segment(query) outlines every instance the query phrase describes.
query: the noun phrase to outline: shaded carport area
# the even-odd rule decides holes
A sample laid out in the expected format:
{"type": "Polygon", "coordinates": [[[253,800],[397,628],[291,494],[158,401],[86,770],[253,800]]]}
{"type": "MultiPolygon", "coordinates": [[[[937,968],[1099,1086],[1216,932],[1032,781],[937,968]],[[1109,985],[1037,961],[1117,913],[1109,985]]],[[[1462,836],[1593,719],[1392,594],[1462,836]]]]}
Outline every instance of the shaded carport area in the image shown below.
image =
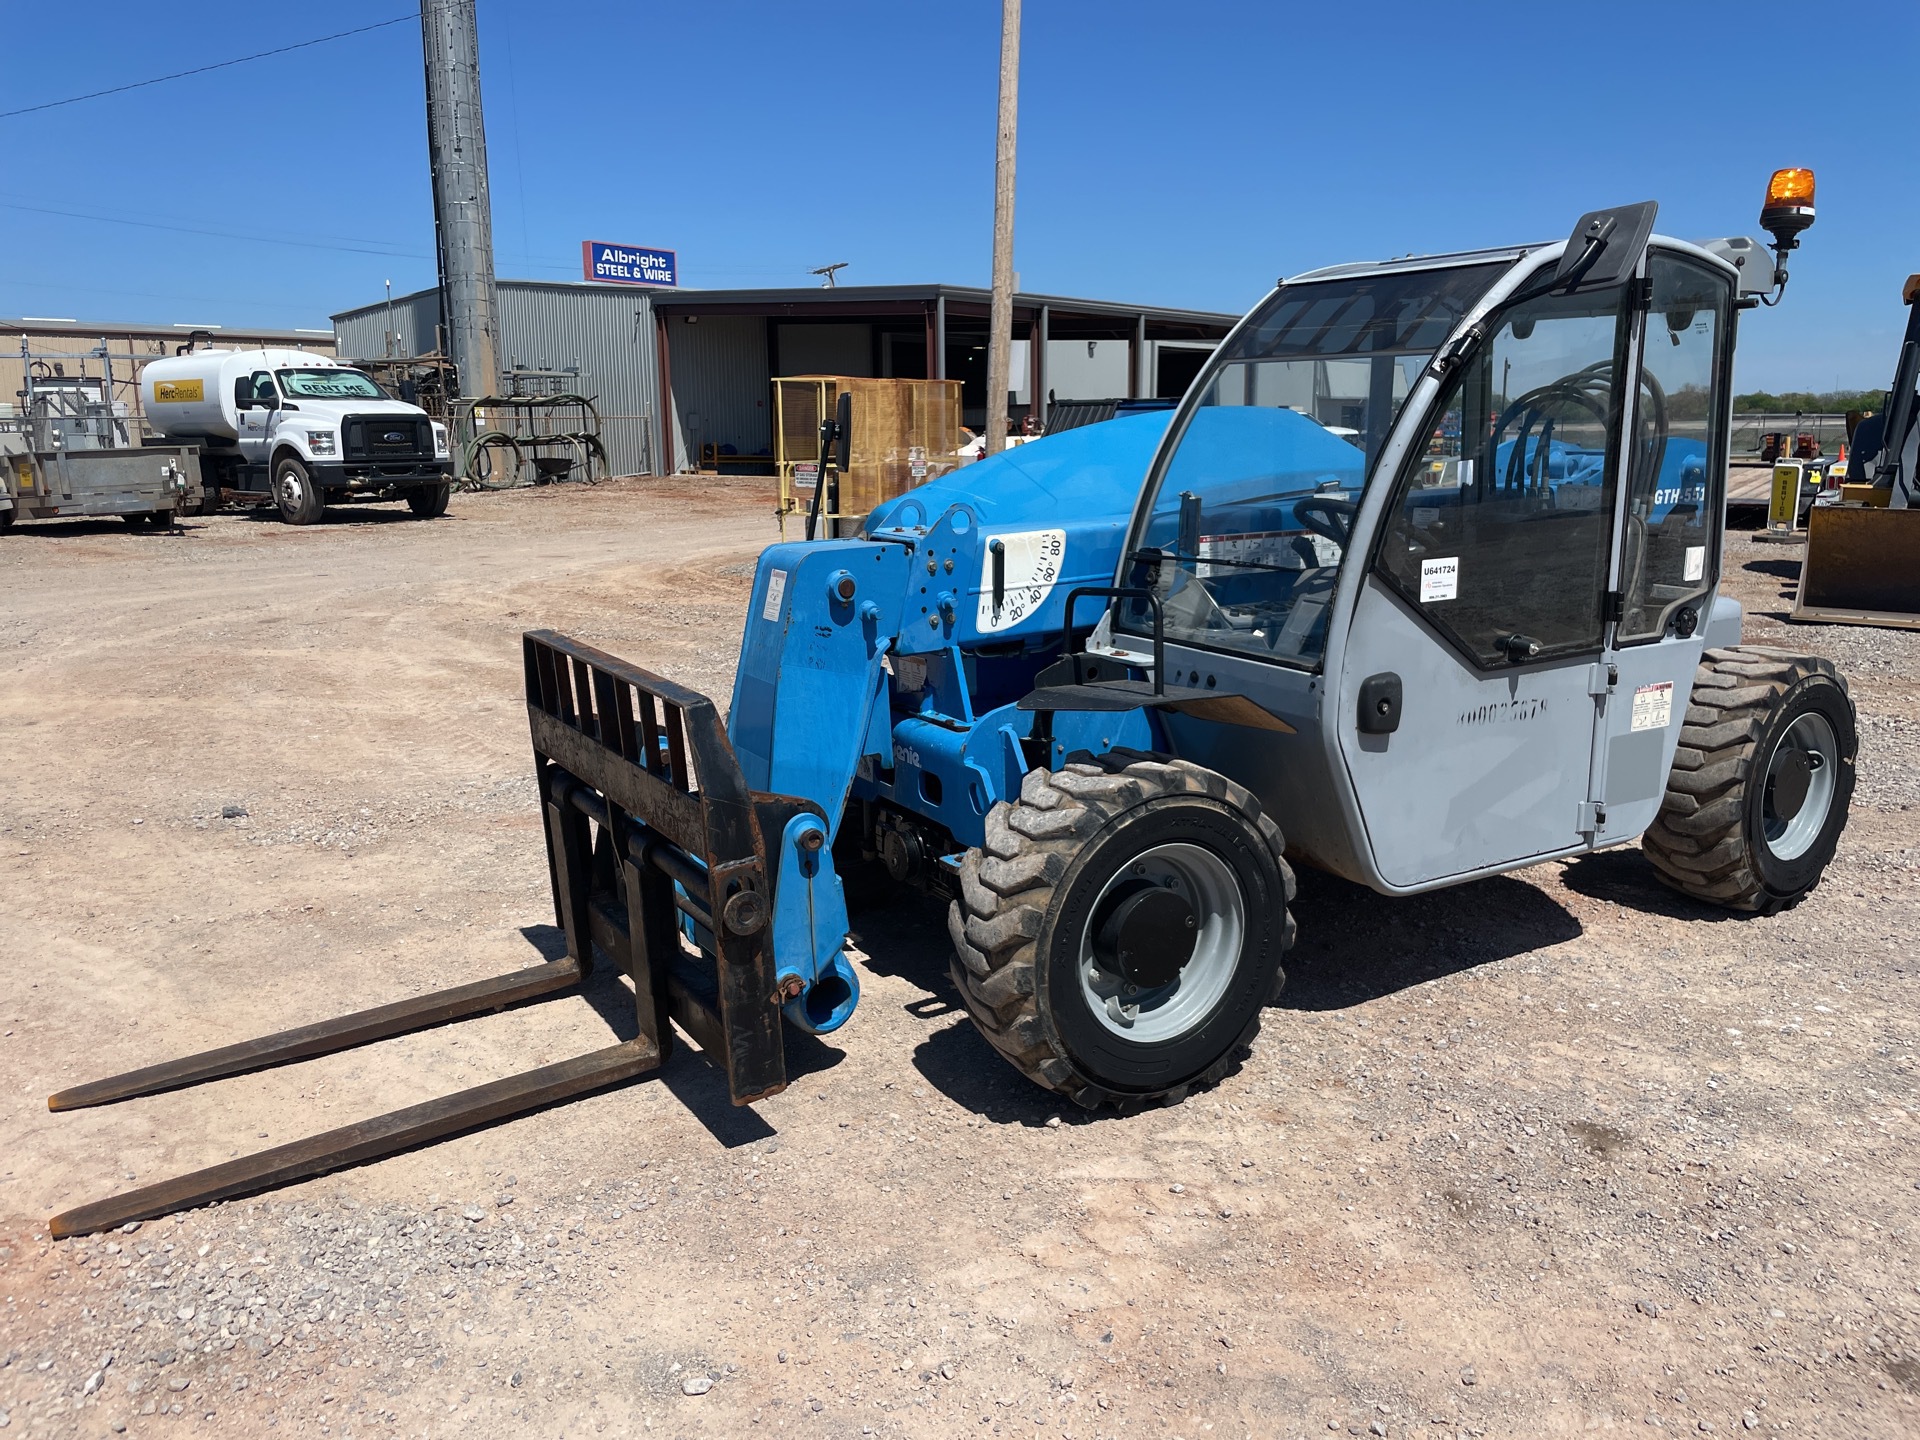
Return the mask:
{"type": "MultiPolygon", "coordinates": [[[[964,423],[977,431],[985,422],[990,293],[982,288],[923,285],[655,293],[653,300],[661,411],[669,420],[673,469],[692,470],[706,460],[752,470],[755,458],[772,454],[771,381],[776,377],[817,374],[960,380],[964,423]]],[[[1238,315],[1021,293],[1015,296],[1013,319],[1015,350],[1011,409],[1016,426],[1030,414],[1043,425],[1047,404],[1060,400],[1180,395],[1238,315]]]]}

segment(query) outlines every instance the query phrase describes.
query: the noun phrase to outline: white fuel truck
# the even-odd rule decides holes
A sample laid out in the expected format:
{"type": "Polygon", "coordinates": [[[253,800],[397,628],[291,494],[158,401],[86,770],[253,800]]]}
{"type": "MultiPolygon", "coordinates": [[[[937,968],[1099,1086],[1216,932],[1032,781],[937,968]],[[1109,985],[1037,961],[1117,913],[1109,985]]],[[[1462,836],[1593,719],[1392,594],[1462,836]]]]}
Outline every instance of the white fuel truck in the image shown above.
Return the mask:
{"type": "Polygon", "coordinates": [[[370,377],[329,357],[288,349],[198,349],[149,362],[140,376],[142,406],[150,427],[167,442],[200,446],[202,477],[209,493],[273,500],[286,523],[314,524],[330,503],[404,499],[416,517],[433,519],[447,510],[452,470],[447,431],[418,407],[390,398],[370,377]]]}

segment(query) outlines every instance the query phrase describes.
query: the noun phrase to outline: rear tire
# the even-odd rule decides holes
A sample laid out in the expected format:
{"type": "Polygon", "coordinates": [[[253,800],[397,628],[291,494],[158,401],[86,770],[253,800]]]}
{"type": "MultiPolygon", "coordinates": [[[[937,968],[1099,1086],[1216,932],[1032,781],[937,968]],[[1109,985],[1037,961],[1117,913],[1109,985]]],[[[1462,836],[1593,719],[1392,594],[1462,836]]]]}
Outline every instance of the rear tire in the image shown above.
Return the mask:
{"type": "Polygon", "coordinates": [[[443,482],[439,484],[408,491],[406,499],[409,509],[416,518],[427,519],[442,517],[448,509],[451,490],[451,482],[443,482]]]}
{"type": "Polygon", "coordinates": [[[1857,739],[1854,709],[1844,680],[1829,661],[1765,647],[1743,646],[1706,652],[1696,677],[1663,808],[1642,839],[1643,850],[1667,884],[1695,898],[1738,910],[1770,915],[1796,904],[1817,885],[1843,831],[1855,782],[1857,739]]]}
{"type": "Polygon", "coordinates": [[[1200,766],[1139,752],[1117,752],[1095,759],[1081,754],[1058,772],[1029,772],[1017,804],[999,803],[987,816],[985,848],[966,853],[948,923],[957,954],[951,972],[972,1019],[988,1041],[1030,1079],[1087,1107],[1180,1101],[1193,1087],[1212,1085],[1235,1068],[1258,1032],[1262,1011],[1285,982],[1281,962],[1295,932],[1287,906],[1295,891],[1280,832],[1247,790],[1200,766]]]}
{"type": "Polygon", "coordinates": [[[324,497],[320,487],[316,485],[304,464],[295,457],[287,456],[276,463],[273,472],[273,491],[282,521],[291,525],[310,525],[318,522],[324,515],[324,497]]]}

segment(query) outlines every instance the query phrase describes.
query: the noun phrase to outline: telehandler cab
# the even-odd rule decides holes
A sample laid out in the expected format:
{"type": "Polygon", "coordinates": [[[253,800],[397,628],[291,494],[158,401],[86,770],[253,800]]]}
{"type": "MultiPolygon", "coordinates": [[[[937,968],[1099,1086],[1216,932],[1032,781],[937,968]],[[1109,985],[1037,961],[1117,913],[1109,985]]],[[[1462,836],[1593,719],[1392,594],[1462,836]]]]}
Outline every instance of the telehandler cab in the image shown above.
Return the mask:
{"type": "MultiPolygon", "coordinates": [[[[707,698],[548,631],[524,637],[528,706],[563,960],[61,1092],[52,1109],[104,1103],[342,1048],[577,986],[600,951],[633,980],[638,1037],[591,1054],[69,1211],[51,1222],[55,1235],[98,1229],[323,1172],[615,1083],[659,1066],[678,1026],[725,1075],[736,1104],[778,1092],[786,1083],[781,1021],[826,1033],[856,1006],[842,875],[948,896],[954,983],[982,1034],[1026,1076],[1088,1107],[1177,1100],[1238,1063],[1281,984],[1297,861],[1402,895],[1632,841],[1679,891],[1734,909],[1772,913],[1807,894],[1833,854],[1854,783],[1855,719],[1845,683],[1824,660],[1740,645],[1741,608],[1719,592],[1735,317],[1786,275],[1747,239],[1694,245],[1652,235],[1653,203],[1585,215],[1566,242],[1326,268],[1284,282],[1232,331],[1175,412],[1090,425],[993,457],[879,506],[858,537],[773,545],[759,559],[727,723],[707,698]]],[[[1762,221],[1788,242],[1812,217],[1777,180],[1762,221]]]]}

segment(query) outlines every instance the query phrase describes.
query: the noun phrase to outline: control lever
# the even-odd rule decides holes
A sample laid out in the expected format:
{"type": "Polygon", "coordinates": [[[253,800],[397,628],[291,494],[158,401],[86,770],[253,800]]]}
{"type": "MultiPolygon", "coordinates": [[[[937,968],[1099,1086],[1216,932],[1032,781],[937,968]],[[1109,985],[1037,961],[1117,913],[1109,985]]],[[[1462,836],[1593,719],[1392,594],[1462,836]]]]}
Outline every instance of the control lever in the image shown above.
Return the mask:
{"type": "Polygon", "coordinates": [[[992,614],[997,621],[1002,611],[1006,585],[1006,570],[1005,547],[1003,541],[994,538],[989,544],[992,575],[992,614]]]}

